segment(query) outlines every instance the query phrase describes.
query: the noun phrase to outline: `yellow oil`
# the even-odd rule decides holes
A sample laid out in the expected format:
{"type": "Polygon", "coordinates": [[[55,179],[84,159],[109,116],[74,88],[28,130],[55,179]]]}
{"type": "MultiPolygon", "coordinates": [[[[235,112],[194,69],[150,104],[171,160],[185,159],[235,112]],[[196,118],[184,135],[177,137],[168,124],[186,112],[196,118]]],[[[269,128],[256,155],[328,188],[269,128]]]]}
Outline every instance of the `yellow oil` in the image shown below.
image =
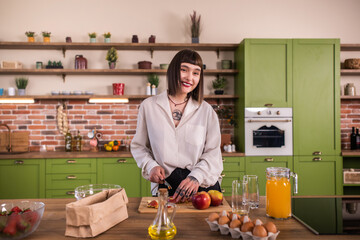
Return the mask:
{"type": "Polygon", "coordinates": [[[175,236],[177,232],[175,225],[171,224],[169,227],[163,226],[160,227],[160,231],[158,231],[159,226],[155,225],[150,225],[148,229],[148,232],[151,238],[151,239],[162,240],[166,240],[173,239],[175,236]]]}

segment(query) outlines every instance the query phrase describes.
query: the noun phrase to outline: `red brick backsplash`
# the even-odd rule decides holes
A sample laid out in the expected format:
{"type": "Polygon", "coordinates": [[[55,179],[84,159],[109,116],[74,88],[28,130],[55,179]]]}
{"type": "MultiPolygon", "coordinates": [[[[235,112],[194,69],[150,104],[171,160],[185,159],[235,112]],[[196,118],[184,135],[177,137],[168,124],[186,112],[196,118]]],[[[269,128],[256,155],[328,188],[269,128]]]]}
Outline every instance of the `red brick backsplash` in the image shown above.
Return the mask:
{"type": "Polygon", "coordinates": [[[344,149],[350,149],[350,136],[352,129],[352,127],[359,128],[360,128],[360,100],[344,99],[342,100],[341,101],[341,148],[344,149]]]}
{"type": "MultiPolygon", "coordinates": [[[[46,145],[48,151],[64,151],[64,137],[58,130],[56,116],[58,105],[65,103],[67,106],[67,113],[70,132],[75,133],[78,129],[83,139],[83,151],[90,150],[89,141],[91,140],[87,137],[87,133],[95,128],[104,135],[100,138],[101,145],[106,142],[112,140],[124,140],[128,138],[132,139],[136,131],[138,108],[142,100],[131,100],[130,98],[129,103],[124,104],[120,103],[106,104],[95,104],[89,103],[85,100],[69,100],[65,101],[49,100],[38,100],[33,104],[0,104],[0,123],[5,123],[10,127],[12,131],[25,131],[29,132],[29,143],[30,151],[39,151],[41,145],[46,145]]],[[[211,99],[206,101],[214,106],[218,104],[225,105],[234,106],[234,101],[230,99],[215,100],[211,99]]],[[[224,126],[222,130],[225,133],[229,133],[233,135],[234,131],[233,127],[224,120],[222,120],[224,126]]],[[[0,130],[6,132],[6,128],[0,130]]]]}

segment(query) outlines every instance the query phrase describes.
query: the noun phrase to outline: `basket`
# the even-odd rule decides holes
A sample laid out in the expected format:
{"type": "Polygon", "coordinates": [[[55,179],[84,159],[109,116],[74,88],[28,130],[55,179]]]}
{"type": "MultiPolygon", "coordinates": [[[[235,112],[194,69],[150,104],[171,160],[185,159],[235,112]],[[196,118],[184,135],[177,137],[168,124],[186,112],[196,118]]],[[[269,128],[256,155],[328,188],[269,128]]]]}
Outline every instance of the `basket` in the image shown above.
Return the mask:
{"type": "Polygon", "coordinates": [[[356,58],[352,59],[346,59],[344,63],[344,67],[347,69],[360,69],[360,60],[359,58],[356,58]]]}
{"type": "Polygon", "coordinates": [[[344,184],[360,184],[360,169],[343,169],[343,178],[344,184]]]}

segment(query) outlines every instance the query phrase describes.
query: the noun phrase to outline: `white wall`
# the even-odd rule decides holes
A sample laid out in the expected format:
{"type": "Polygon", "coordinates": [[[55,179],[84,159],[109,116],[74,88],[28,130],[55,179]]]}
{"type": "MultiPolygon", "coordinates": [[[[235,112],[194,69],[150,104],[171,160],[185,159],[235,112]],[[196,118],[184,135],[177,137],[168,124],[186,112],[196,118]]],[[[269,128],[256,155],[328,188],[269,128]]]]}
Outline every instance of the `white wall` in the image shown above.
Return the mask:
{"type": "MultiPolygon", "coordinates": [[[[195,9],[202,17],[202,30],[199,42],[206,43],[238,43],[244,38],[340,38],[342,43],[360,43],[360,32],[357,27],[360,20],[360,1],[356,0],[225,0],[183,0],[179,1],[171,0],[50,0],[0,0],[0,41],[26,41],[25,31],[34,31],[38,34],[37,41],[41,41],[41,31],[48,31],[52,32],[51,42],[64,42],[66,36],[71,36],[73,42],[89,42],[88,32],[98,32],[98,41],[103,41],[101,34],[108,31],[112,33],[112,42],[130,42],[132,34],[138,34],[140,42],[147,42],[150,35],[156,35],[156,42],[190,43],[189,24],[189,15],[195,9]]],[[[126,86],[126,94],[143,94],[147,76],[67,76],[65,84],[60,76],[41,76],[31,75],[29,86],[27,90],[27,94],[49,94],[51,90],[91,90],[98,94],[111,94],[111,82],[124,82],[126,86]]],[[[66,68],[73,68],[75,54],[83,54],[88,60],[90,68],[107,68],[104,51],[67,51],[64,59],[60,51],[51,50],[0,50],[0,60],[17,60],[22,62],[26,68],[35,68],[35,61],[61,60],[66,68]]],[[[176,52],[155,52],[152,60],[148,52],[142,51],[119,51],[119,57],[118,68],[136,68],[136,62],[144,60],[152,61],[155,68],[161,63],[169,62],[176,52]]],[[[217,68],[221,59],[233,59],[233,53],[222,53],[219,60],[214,52],[200,52],[208,68],[217,68]]],[[[0,88],[14,86],[14,76],[0,75],[0,88]]],[[[165,77],[161,76],[160,91],[166,89],[165,77]]],[[[359,77],[346,77],[345,81],[352,80],[356,81],[359,77]]],[[[207,85],[215,77],[206,77],[207,85]]],[[[206,95],[211,90],[207,88],[206,95]]],[[[234,90],[228,89],[229,94],[234,90]]]]}

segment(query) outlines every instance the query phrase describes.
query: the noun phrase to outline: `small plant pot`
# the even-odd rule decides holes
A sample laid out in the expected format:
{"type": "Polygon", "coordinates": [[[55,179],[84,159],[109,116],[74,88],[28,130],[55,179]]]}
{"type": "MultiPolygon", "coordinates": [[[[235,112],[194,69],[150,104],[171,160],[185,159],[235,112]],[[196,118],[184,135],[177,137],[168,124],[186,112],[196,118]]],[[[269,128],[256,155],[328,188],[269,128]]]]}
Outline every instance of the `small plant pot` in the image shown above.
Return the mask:
{"type": "Polygon", "coordinates": [[[215,95],[223,95],[224,94],[224,90],[222,89],[217,89],[214,91],[215,95]]]}
{"type": "Polygon", "coordinates": [[[20,96],[24,96],[26,94],[26,90],[24,89],[18,89],[18,95],[20,96]]]}
{"type": "Polygon", "coordinates": [[[197,37],[192,37],[192,43],[199,43],[199,38],[197,37]]]}
{"type": "Polygon", "coordinates": [[[28,42],[35,42],[35,41],[34,37],[28,37],[28,42]]]}
{"type": "Polygon", "coordinates": [[[138,62],[138,68],[141,69],[151,69],[151,67],[152,63],[148,61],[140,61],[142,62],[138,62]]]}
{"type": "Polygon", "coordinates": [[[109,69],[115,69],[116,65],[116,62],[111,62],[107,63],[109,64],[109,69]]]}
{"type": "Polygon", "coordinates": [[[50,37],[43,37],[43,42],[50,42],[50,37]]]}
{"type": "Polygon", "coordinates": [[[90,43],[96,43],[96,38],[90,38],[90,43]]]}
{"type": "Polygon", "coordinates": [[[111,39],[109,38],[105,38],[104,41],[106,43],[110,43],[111,41],[111,39]]]}

